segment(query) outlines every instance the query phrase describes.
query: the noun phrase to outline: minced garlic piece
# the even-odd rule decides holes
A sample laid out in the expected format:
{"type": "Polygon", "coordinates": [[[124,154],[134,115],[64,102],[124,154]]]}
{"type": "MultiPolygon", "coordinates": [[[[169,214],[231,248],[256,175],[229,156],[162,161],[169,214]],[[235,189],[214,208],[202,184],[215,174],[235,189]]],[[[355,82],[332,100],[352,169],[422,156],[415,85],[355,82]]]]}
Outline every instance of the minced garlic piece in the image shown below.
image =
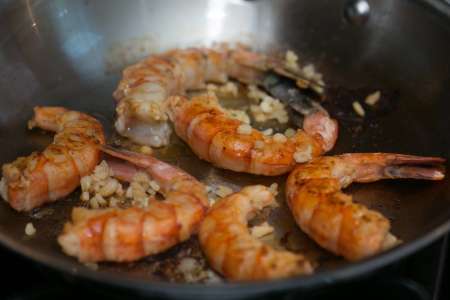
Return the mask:
{"type": "Polygon", "coordinates": [[[252,127],[250,125],[246,124],[241,124],[237,129],[237,133],[240,134],[244,135],[248,135],[252,133],[252,127]]]}
{"type": "Polygon", "coordinates": [[[285,130],[284,134],[287,138],[291,138],[291,137],[295,136],[296,132],[297,131],[291,128],[289,128],[285,130]]]}
{"type": "Polygon", "coordinates": [[[243,110],[233,109],[227,109],[226,112],[228,116],[232,118],[240,121],[247,124],[250,124],[250,118],[248,114],[243,110]]]}
{"type": "Polygon", "coordinates": [[[231,188],[221,185],[219,185],[215,191],[215,194],[222,198],[227,196],[233,193],[233,190],[231,188]]]}
{"type": "Polygon", "coordinates": [[[381,92],[379,91],[377,91],[373,93],[368,95],[365,99],[365,103],[368,105],[372,106],[376,104],[380,99],[381,95],[381,92]]]}
{"type": "Polygon", "coordinates": [[[256,140],[258,141],[255,141],[254,146],[254,148],[259,150],[263,149],[265,144],[264,141],[260,140],[256,140]]]}
{"type": "Polygon", "coordinates": [[[26,224],[25,229],[25,234],[29,236],[31,236],[35,234],[36,233],[36,229],[33,224],[33,223],[30,222],[26,224]]]}
{"type": "Polygon", "coordinates": [[[273,129],[271,128],[269,128],[267,129],[261,132],[264,134],[262,135],[269,136],[273,134],[273,129]]]}
{"type": "Polygon", "coordinates": [[[310,161],[312,158],[312,149],[311,145],[309,145],[306,148],[302,149],[296,149],[296,152],[295,152],[293,157],[296,162],[299,163],[304,163],[310,161]]]}
{"type": "Polygon", "coordinates": [[[255,237],[256,238],[260,238],[273,233],[275,228],[266,222],[263,223],[255,226],[251,228],[250,229],[251,235],[255,237]]]}
{"type": "Polygon", "coordinates": [[[364,117],[365,115],[365,111],[364,109],[358,101],[354,101],[352,104],[354,110],[359,116],[364,117]]]}
{"type": "Polygon", "coordinates": [[[141,146],[139,150],[142,154],[152,154],[153,150],[148,146],[144,146],[146,145],[142,146],[141,146]]]}
{"type": "Polygon", "coordinates": [[[281,143],[285,143],[287,140],[286,136],[280,133],[276,133],[273,137],[274,142],[281,143]]]}

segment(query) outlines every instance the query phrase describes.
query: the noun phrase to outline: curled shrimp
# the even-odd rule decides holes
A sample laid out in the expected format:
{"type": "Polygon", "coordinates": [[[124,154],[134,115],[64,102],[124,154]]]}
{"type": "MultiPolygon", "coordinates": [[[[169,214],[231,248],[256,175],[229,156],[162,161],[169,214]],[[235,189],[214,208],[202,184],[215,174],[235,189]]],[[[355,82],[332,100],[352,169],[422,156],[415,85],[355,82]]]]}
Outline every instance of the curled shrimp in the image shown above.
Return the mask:
{"type": "Polygon", "coordinates": [[[272,136],[266,136],[256,129],[252,129],[247,132],[240,132],[241,122],[227,116],[214,95],[201,95],[189,100],[184,97],[176,96],[169,98],[169,115],[173,123],[177,135],[188,144],[195,153],[202,159],[211,162],[217,166],[226,169],[241,172],[274,176],[286,173],[292,169],[297,162],[305,162],[327,151],[333,146],[337,136],[337,123],[321,111],[304,118],[305,130],[299,129],[293,137],[287,138],[283,136],[280,140],[276,135],[272,136]]]}
{"type": "Polygon", "coordinates": [[[102,125],[94,118],[81,112],[73,111],[60,107],[34,107],[34,118],[29,122],[29,128],[38,127],[47,130],[56,132],[53,143],[42,152],[35,152],[26,157],[20,157],[15,160],[2,166],[3,176],[0,186],[1,195],[13,208],[19,211],[28,211],[45,203],[54,201],[67,195],[77,188],[80,183],[80,177],[90,174],[100,160],[100,151],[97,146],[104,143],[104,135],[102,125]]]}
{"type": "Polygon", "coordinates": [[[103,151],[112,156],[120,159],[123,161],[111,160],[107,161],[115,176],[124,181],[130,181],[139,170],[145,171],[161,186],[161,190],[165,197],[164,201],[151,200],[146,208],[133,207],[126,209],[100,209],[90,210],[83,208],[74,208],[72,212],[72,221],[66,224],[62,233],[58,238],[59,243],[66,254],[77,257],[81,262],[115,261],[120,262],[137,260],[143,257],[162,252],[179,243],[186,240],[193,234],[197,232],[198,227],[204,216],[208,207],[208,201],[205,186],[185,172],[153,157],[127,151],[117,150],[104,146],[103,151]]]}
{"type": "Polygon", "coordinates": [[[168,121],[166,100],[169,96],[182,95],[189,90],[197,90],[205,87],[205,82],[211,82],[224,83],[231,77],[248,84],[261,84],[266,70],[272,69],[279,70],[281,64],[271,57],[251,51],[241,46],[233,49],[223,46],[212,49],[208,48],[174,49],[157,55],[152,55],[137,63],[125,69],[121,80],[113,95],[118,102],[116,109],[117,115],[115,126],[118,133],[138,143],[158,147],[168,145],[171,131],[168,121]]]}
{"type": "Polygon", "coordinates": [[[408,178],[430,180],[440,180],[444,178],[443,169],[438,165],[443,163],[445,159],[434,157],[424,157],[398,154],[376,153],[357,153],[317,158],[306,164],[300,165],[289,175],[286,188],[287,202],[298,225],[306,233],[320,245],[328,250],[349,260],[358,260],[375,254],[390,246],[396,240],[390,232],[390,221],[376,211],[371,210],[360,204],[353,203],[351,196],[344,193],[340,190],[355,182],[371,182],[384,179],[408,178]]]}
{"type": "Polygon", "coordinates": [[[251,235],[247,226],[247,219],[263,208],[268,207],[275,204],[274,194],[267,187],[259,185],[245,187],[240,191],[222,199],[211,208],[201,225],[199,231],[199,239],[201,247],[209,263],[215,270],[231,280],[240,281],[256,280],[280,278],[301,274],[311,274],[313,269],[310,263],[303,255],[275,249],[263,243],[251,235]]]}

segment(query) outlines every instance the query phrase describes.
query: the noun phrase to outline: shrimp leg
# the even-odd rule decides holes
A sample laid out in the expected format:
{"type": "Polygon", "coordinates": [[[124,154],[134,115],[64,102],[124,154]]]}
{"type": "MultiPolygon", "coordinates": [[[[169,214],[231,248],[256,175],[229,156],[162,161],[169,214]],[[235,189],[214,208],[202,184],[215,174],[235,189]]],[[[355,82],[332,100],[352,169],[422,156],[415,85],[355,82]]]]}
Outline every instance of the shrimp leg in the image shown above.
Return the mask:
{"type": "Polygon", "coordinates": [[[341,190],[354,182],[366,183],[384,179],[406,178],[428,180],[440,180],[444,178],[444,170],[441,164],[446,160],[435,157],[424,157],[408,155],[383,153],[355,153],[335,156],[317,158],[306,164],[300,165],[290,174],[287,181],[286,194],[288,204],[298,225],[312,238],[323,247],[336,254],[344,256],[347,260],[358,260],[375,254],[382,251],[387,242],[392,239],[389,220],[379,213],[369,209],[362,205],[354,203],[351,196],[344,194],[341,190]]]}
{"type": "Polygon", "coordinates": [[[83,208],[75,208],[72,212],[72,222],[67,223],[58,241],[65,253],[76,257],[83,262],[114,261],[120,262],[127,261],[134,261],[149,255],[160,253],[185,240],[197,232],[198,227],[204,216],[208,207],[208,201],[205,187],[190,175],[179,169],[150,156],[119,150],[104,146],[102,150],[106,153],[121,160],[109,160],[108,163],[115,176],[128,181],[139,171],[145,171],[159,184],[165,197],[164,201],[151,201],[146,208],[133,207],[126,209],[100,209],[90,210],[83,208]]]}
{"type": "Polygon", "coordinates": [[[312,273],[313,269],[309,261],[300,254],[296,254],[286,251],[276,250],[253,237],[249,232],[247,225],[247,219],[260,209],[273,205],[275,201],[273,193],[266,186],[256,185],[245,187],[239,192],[223,198],[211,208],[200,227],[199,234],[200,245],[210,264],[214,269],[229,279],[237,281],[281,278],[295,275],[312,273]]]}

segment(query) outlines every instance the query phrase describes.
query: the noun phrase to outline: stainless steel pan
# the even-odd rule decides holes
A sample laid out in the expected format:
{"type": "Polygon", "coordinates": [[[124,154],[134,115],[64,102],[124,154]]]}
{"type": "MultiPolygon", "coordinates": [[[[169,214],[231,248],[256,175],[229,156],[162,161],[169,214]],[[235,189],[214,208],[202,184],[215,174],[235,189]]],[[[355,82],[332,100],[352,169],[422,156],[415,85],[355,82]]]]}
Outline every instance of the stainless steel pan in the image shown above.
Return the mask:
{"type": "MultiPolygon", "coordinates": [[[[210,0],[186,1],[101,0],[37,1],[2,1],[0,9],[0,164],[45,147],[51,138],[47,133],[26,130],[26,123],[35,104],[62,105],[91,113],[100,119],[111,137],[114,105],[111,94],[120,77],[119,69],[149,53],[171,48],[210,43],[216,41],[239,41],[247,43],[260,50],[291,49],[300,54],[302,61],[314,63],[332,85],[347,88],[382,89],[393,95],[391,108],[363,121],[341,120],[341,132],[334,153],[362,151],[384,151],[450,157],[449,113],[450,109],[450,21],[444,4],[438,1],[370,1],[370,17],[365,21],[357,18],[350,22],[343,17],[348,1],[334,0],[299,1],[290,0],[272,1],[210,0]]],[[[172,283],[150,272],[155,261],[162,261],[168,266],[179,253],[195,247],[195,240],[174,249],[165,254],[132,264],[103,264],[98,271],[89,270],[61,252],[55,239],[73,206],[78,203],[77,194],[29,214],[17,213],[5,203],[0,204],[0,240],[3,245],[36,261],[74,277],[125,288],[141,294],[177,297],[243,297],[296,289],[305,291],[360,277],[397,260],[430,243],[450,228],[450,181],[436,183],[397,181],[353,186],[350,191],[358,200],[392,218],[393,230],[404,242],[401,246],[364,261],[349,263],[327,254],[301,235],[284,207],[270,216],[279,231],[291,231],[305,241],[303,250],[316,257],[321,265],[315,275],[261,283],[222,283],[213,285],[172,283]],[[24,236],[24,225],[30,221],[34,223],[38,233],[32,239],[24,236]]],[[[187,147],[176,141],[171,152],[159,155],[185,169],[206,182],[223,182],[235,187],[251,183],[271,183],[275,179],[249,176],[213,169],[209,164],[197,160],[187,147]]],[[[327,104],[333,114],[333,108],[347,105],[336,93],[327,104]]]]}

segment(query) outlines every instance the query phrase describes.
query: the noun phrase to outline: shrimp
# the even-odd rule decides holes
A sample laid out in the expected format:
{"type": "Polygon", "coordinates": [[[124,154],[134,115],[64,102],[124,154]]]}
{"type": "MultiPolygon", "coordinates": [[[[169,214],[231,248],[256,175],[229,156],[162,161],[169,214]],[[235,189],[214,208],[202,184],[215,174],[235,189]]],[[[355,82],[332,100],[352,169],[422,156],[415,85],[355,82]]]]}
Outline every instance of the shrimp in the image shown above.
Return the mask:
{"type": "Polygon", "coordinates": [[[115,177],[125,181],[130,181],[137,172],[141,170],[147,172],[160,186],[165,197],[164,201],[151,200],[146,208],[133,207],[125,209],[98,209],[90,210],[83,208],[74,208],[72,212],[72,221],[65,225],[62,233],[58,238],[59,243],[66,254],[77,257],[81,262],[115,261],[119,262],[134,261],[146,256],[162,252],[179,243],[188,239],[192,234],[196,233],[199,225],[203,219],[209,205],[205,186],[184,171],[158,160],[154,157],[122,150],[116,150],[105,145],[102,150],[112,156],[126,161],[109,160],[108,163],[112,170],[115,177]]]}
{"type": "Polygon", "coordinates": [[[140,144],[144,144],[156,147],[160,147],[168,144],[171,133],[171,129],[168,123],[167,108],[165,101],[169,96],[184,95],[186,91],[205,88],[205,82],[225,83],[231,77],[248,84],[262,84],[265,72],[271,69],[279,70],[282,63],[271,57],[251,51],[241,46],[231,50],[223,46],[212,49],[206,48],[177,49],[150,56],[139,62],[125,69],[121,80],[113,95],[118,102],[116,109],[117,115],[115,126],[118,133],[140,144]]]}
{"type": "Polygon", "coordinates": [[[3,176],[0,185],[0,191],[3,198],[17,211],[28,211],[45,203],[54,201],[69,194],[77,188],[80,183],[80,178],[91,173],[100,160],[100,151],[97,146],[105,142],[102,125],[94,118],[84,113],[68,110],[62,107],[34,107],[34,118],[29,121],[29,128],[38,127],[47,130],[56,132],[53,143],[42,152],[35,152],[26,157],[20,157],[15,160],[2,166],[3,176]]]}
{"type": "Polygon", "coordinates": [[[222,168],[240,172],[273,176],[286,173],[293,169],[297,162],[305,162],[328,151],[333,146],[337,136],[337,123],[321,111],[305,117],[305,130],[299,129],[293,137],[287,138],[283,136],[266,136],[261,132],[227,116],[214,95],[201,95],[189,100],[181,96],[174,96],[169,99],[169,116],[173,123],[177,135],[188,144],[197,156],[222,168]],[[247,133],[242,131],[242,126],[248,127],[247,133]]]}
{"type": "Polygon", "coordinates": [[[376,211],[371,210],[360,204],[353,203],[351,196],[344,193],[340,190],[355,182],[371,182],[384,179],[408,178],[430,180],[440,180],[444,178],[444,171],[440,165],[446,160],[435,157],[423,157],[399,154],[379,153],[355,153],[335,156],[317,158],[306,164],[300,165],[289,175],[286,188],[286,195],[288,204],[298,225],[306,233],[320,245],[328,250],[349,260],[358,260],[375,254],[390,246],[395,239],[390,232],[390,224],[389,220],[376,211]]]}
{"type": "Polygon", "coordinates": [[[199,231],[199,239],[201,247],[210,265],[218,272],[222,274],[227,278],[235,281],[271,279],[280,278],[301,274],[309,274],[313,272],[311,264],[303,255],[275,249],[261,242],[250,234],[247,225],[247,219],[261,209],[275,204],[275,197],[268,187],[258,185],[245,187],[241,190],[218,201],[210,210],[201,225],[199,231]]]}

